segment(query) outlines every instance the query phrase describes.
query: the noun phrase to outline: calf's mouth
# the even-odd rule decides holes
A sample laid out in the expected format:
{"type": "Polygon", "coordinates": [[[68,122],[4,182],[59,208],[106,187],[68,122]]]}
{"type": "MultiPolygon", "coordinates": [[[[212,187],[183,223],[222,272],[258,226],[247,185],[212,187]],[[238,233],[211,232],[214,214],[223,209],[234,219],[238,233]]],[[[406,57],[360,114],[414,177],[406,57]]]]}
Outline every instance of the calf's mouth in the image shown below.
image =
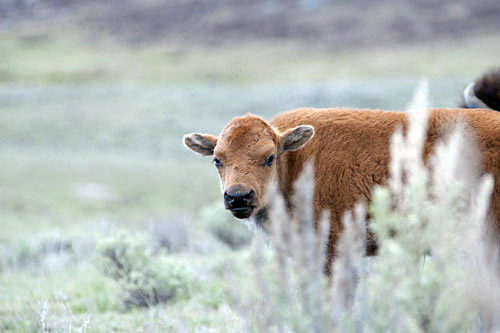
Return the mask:
{"type": "Polygon", "coordinates": [[[248,206],[246,207],[231,208],[230,210],[234,217],[241,219],[245,219],[250,217],[252,215],[254,208],[248,206]]]}
{"type": "Polygon", "coordinates": [[[242,219],[249,218],[252,214],[254,210],[255,206],[254,202],[255,198],[255,192],[246,188],[242,186],[234,186],[225,191],[224,196],[224,200],[225,208],[231,211],[232,214],[237,218],[242,219]]]}

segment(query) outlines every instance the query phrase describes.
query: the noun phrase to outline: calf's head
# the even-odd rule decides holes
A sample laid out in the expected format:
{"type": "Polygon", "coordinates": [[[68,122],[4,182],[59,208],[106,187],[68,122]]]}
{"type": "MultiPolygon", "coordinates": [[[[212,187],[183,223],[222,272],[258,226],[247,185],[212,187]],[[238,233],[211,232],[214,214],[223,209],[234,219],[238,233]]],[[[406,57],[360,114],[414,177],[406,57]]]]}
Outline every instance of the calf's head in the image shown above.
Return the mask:
{"type": "Polygon", "coordinates": [[[277,178],[277,163],[283,152],[296,150],[304,146],[314,136],[314,127],[307,125],[303,125],[279,132],[263,119],[253,115],[248,115],[235,118],[222,130],[218,137],[212,135],[193,133],[184,136],[184,144],[192,150],[201,155],[212,156],[213,162],[219,173],[225,206],[237,218],[249,218],[265,205],[264,198],[269,185],[277,178]]]}

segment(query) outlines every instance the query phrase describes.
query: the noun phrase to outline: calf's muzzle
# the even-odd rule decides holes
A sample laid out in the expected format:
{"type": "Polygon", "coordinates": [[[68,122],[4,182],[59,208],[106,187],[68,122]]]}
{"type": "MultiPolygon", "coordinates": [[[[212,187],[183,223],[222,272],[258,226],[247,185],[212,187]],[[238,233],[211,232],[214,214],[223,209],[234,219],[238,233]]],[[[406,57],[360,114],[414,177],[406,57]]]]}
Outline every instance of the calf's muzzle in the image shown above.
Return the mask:
{"type": "Polygon", "coordinates": [[[254,190],[253,190],[241,185],[233,185],[224,192],[224,198],[225,208],[231,211],[234,216],[238,218],[246,218],[250,217],[252,213],[255,206],[254,202],[255,194],[254,190]]]}

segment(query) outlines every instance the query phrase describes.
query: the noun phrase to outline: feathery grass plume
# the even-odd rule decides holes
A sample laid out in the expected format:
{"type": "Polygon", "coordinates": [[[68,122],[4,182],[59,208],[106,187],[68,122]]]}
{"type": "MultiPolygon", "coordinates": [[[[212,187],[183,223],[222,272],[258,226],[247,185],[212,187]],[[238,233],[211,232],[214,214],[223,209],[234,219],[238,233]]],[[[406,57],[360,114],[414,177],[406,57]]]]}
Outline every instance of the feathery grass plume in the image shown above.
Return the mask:
{"type": "Polygon", "coordinates": [[[417,89],[412,101],[410,103],[408,109],[408,130],[406,138],[406,149],[402,149],[406,156],[406,157],[403,161],[409,162],[403,166],[410,178],[424,171],[423,165],[422,154],[426,139],[429,115],[428,86],[427,81],[422,81],[417,89]]]}
{"type": "Polygon", "coordinates": [[[314,197],[314,168],[313,161],[309,160],[304,167],[304,169],[294,185],[293,205],[291,224],[292,231],[291,244],[292,269],[297,277],[302,313],[304,317],[311,321],[307,327],[314,332],[323,332],[328,330],[327,319],[327,310],[325,303],[328,295],[325,291],[325,280],[322,274],[325,268],[326,261],[325,256],[329,225],[329,216],[326,212],[321,215],[316,228],[314,221],[313,201],[314,197]]]}
{"type": "Polygon", "coordinates": [[[42,332],[48,332],[47,317],[48,319],[49,313],[49,308],[48,301],[46,298],[43,304],[42,310],[40,314],[40,322],[42,326],[42,332]]]}
{"type": "MultiPolygon", "coordinates": [[[[280,327],[280,321],[278,315],[280,308],[275,308],[276,299],[274,298],[276,291],[288,290],[285,288],[280,288],[272,292],[272,285],[269,285],[269,278],[267,270],[269,263],[264,253],[265,242],[262,235],[257,235],[254,240],[253,245],[252,258],[252,262],[256,295],[255,299],[243,301],[245,307],[242,311],[242,315],[247,317],[250,322],[246,325],[252,328],[248,330],[259,332],[268,331],[272,329],[279,332],[284,332],[284,327],[280,327]],[[247,307],[249,311],[247,314],[247,307]]],[[[288,299],[288,297],[283,298],[288,299]]]]}
{"type": "Polygon", "coordinates": [[[314,189],[313,164],[309,162],[305,167],[304,171],[295,185],[294,207],[299,207],[290,214],[286,211],[287,206],[276,186],[269,190],[268,197],[272,198],[269,209],[269,216],[271,221],[269,243],[273,251],[271,261],[267,261],[260,248],[263,243],[262,238],[258,237],[258,245],[254,251],[254,266],[256,273],[256,283],[261,297],[259,310],[254,313],[255,317],[254,326],[257,331],[267,331],[271,329],[280,332],[330,332],[327,280],[324,275],[326,242],[328,231],[328,215],[324,214],[316,227],[314,221],[313,201],[314,189]]]}
{"type": "MultiPolygon", "coordinates": [[[[360,203],[356,205],[353,211],[345,212],[343,220],[343,231],[338,241],[337,248],[337,256],[333,265],[333,272],[331,292],[331,306],[332,324],[336,331],[343,331],[352,324],[352,319],[350,313],[354,304],[357,292],[357,281],[364,278],[366,273],[366,262],[363,258],[366,252],[366,209],[365,205],[360,203]]],[[[365,308],[362,308],[363,315],[366,314],[365,308]]],[[[364,292],[359,295],[364,298],[364,292]]]]}
{"type": "Polygon", "coordinates": [[[403,188],[404,186],[403,180],[407,178],[420,183],[424,182],[427,175],[427,170],[423,167],[422,152],[425,143],[429,113],[428,106],[428,82],[422,81],[409,105],[408,127],[406,136],[404,136],[402,127],[397,128],[391,139],[390,151],[391,159],[389,170],[391,175],[388,181],[389,187],[396,200],[399,204],[404,204],[403,188]]]}
{"type": "Polygon", "coordinates": [[[473,198],[474,214],[473,219],[474,229],[469,238],[467,246],[469,250],[467,253],[468,265],[467,269],[468,297],[469,306],[471,310],[476,316],[473,326],[473,332],[500,332],[500,316],[498,313],[498,306],[500,303],[500,255],[499,248],[494,237],[489,229],[490,225],[485,223],[488,219],[488,212],[490,196],[493,189],[494,181],[491,176],[486,176],[482,178],[477,197],[473,198]]]}
{"type": "Polygon", "coordinates": [[[474,232],[470,235],[468,247],[469,247],[469,265],[467,271],[469,292],[468,296],[470,309],[476,313],[476,320],[473,326],[475,332],[500,332],[500,316],[498,313],[498,306],[500,303],[500,254],[498,246],[488,232],[488,228],[484,223],[487,219],[487,214],[490,196],[493,186],[493,180],[491,176],[484,178],[481,184],[478,196],[473,202],[475,214],[474,223],[475,227],[474,232]]]}

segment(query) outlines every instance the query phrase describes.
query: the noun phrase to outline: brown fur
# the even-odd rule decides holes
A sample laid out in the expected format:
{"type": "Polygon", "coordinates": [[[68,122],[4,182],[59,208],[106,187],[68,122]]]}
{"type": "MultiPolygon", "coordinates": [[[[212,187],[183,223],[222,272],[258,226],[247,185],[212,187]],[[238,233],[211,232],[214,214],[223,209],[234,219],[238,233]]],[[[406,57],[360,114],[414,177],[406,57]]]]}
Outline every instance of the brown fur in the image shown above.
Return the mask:
{"type": "MultiPolygon", "coordinates": [[[[215,144],[214,154],[221,162],[219,169],[223,193],[234,186],[255,191],[255,208],[251,214],[256,215],[265,208],[264,195],[270,183],[276,180],[289,205],[294,183],[308,160],[314,158],[315,186],[314,210],[316,219],[324,209],[331,212],[330,234],[328,248],[328,254],[331,261],[334,255],[335,245],[342,229],[341,220],[345,211],[351,209],[358,201],[370,201],[373,185],[383,184],[388,176],[389,152],[390,137],[398,126],[405,125],[407,114],[403,112],[341,109],[304,109],[290,111],[280,114],[268,123],[259,117],[252,115],[234,118],[224,129],[218,137],[208,136],[215,144]],[[292,150],[282,147],[287,140],[300,138],[305,132],[295,130],[295,137],[291,134],[296,127],[301,125],[310,125],[314,127],[314,136],[304,136],[306,140],[292,150]],[[270,167],[262,163],[271,154],[276,154],[276,162],[270,167]]],[[[495,182],[491,205],[491,213],[494,231],[500,236],[500,114],[489,110],[445,109],[435,109],[430,113],[427,142],[423,152],[426,157],[432,152],[434,144],[461,119],[465,119],[479,146],[484,171],[494,176],[495,182]]],[[[200,153],[195,147],[186,141],[187,146],[200,153]]],[[[188,135],[184,140],[188,140],[194,135],[188,135]]],[[[368,240],[373,240],[370,234],[368,240]]],[[[300,128],[307,132],[307,128],[300,128]]]]}

